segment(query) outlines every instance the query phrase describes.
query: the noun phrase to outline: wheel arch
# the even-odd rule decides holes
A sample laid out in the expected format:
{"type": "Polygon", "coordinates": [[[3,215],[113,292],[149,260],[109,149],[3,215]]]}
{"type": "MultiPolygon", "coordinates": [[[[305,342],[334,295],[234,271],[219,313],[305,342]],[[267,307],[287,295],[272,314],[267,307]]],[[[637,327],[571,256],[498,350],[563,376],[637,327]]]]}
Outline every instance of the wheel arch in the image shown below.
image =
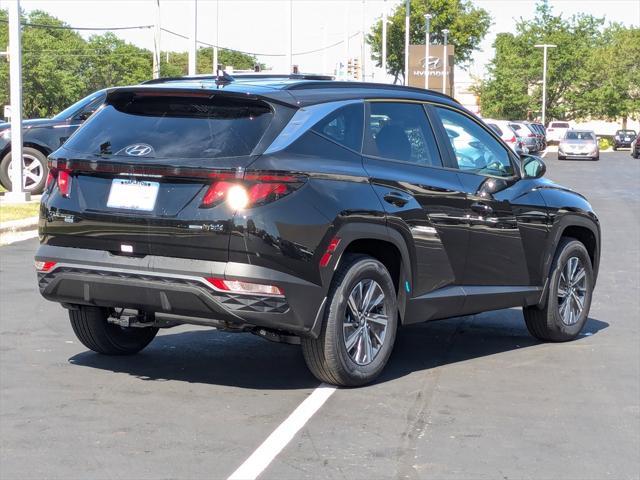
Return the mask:
{"type": "MultiPolygon", "coordinates": [[[[344,225],[336,231],[335,236],[341,239],[335,254],[336,261],[330,263],[330,272],[326,272],[323,276],[323,282],[328,287],[333,279],[335,273],[343,261],[345,253],[360,253],[369,255],[383,263],[389,271],[398,295],[398,308],[402,323],[404,318],[408,299],[407,292],[404,284],[406,280],[413,286],[413,271],[412,266],[415,262],[415,255],[401,234],[397,231],[389,228],[384,223],[350,223],[344,225]]],[[[319,332],[323,316],[324,304],[323,303],[312,328],[312,336],[319,332]]]]}

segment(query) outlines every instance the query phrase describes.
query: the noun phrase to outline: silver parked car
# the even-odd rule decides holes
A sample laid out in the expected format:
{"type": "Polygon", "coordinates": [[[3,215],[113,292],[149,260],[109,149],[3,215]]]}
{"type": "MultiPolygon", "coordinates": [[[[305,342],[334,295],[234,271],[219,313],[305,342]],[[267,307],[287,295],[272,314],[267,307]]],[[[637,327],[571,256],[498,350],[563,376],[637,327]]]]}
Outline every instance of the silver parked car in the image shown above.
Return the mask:
{"type": "Polygon", "coordinates": [[[599,148],[597,138],[594,132],[589,130],[568,130],[559,144],[558,151],[558,160],[573,159],[584,159],[599,160],[599,148]]]}

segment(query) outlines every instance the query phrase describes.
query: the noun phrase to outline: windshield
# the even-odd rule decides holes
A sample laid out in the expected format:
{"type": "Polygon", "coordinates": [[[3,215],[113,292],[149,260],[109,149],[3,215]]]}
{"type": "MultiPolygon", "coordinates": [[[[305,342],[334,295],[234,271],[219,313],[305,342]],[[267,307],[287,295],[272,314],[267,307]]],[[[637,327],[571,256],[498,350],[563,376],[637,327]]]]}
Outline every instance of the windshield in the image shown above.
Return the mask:
{"type": "Polygon", "coordinates": [[[104,91],[99,91],[93,93],[73,104],[53,117],[55,119],[63,120],[71,117],[98,98],[102,96],[102,97],[106,96],[104,91]]]}
{"type": "Polygon", "coordinates": [[[589,140],[594,141],[595,139],[593,132],[581,131],[568,131],[565,136],[566,141],[567,140],[589,140]]]}
{"type": "Polygon", "coordinates": [[[618,130],[616,133],[616,135],[620,135],[635,136],[636,134],[637,133],[633,130],[618,130]]]}
{"type": "Polygon", "coordinates": [[[150,158],[212,158],[245,156],[251,153],[266,130],[273,116],[270,106],[260,101],[219,97],[179,95],[171,96],[149,92],[148,94],[122,95],[112,100],[97,112],[64,144],[67,149],[85,154],[105,156],[134,156],[150,158]]]}
{"type": "Polygon", "coordinates": [[[564,122],[554,122],[550,124],[550,127],[555,128],[568,128],[570,127],[568,123],[564,122]]]}

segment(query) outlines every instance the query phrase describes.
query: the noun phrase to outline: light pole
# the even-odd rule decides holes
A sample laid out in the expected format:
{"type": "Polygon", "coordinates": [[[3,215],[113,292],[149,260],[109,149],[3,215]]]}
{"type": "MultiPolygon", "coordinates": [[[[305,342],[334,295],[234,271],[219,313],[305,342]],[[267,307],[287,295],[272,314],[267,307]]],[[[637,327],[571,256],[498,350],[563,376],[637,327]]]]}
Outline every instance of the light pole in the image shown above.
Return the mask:
{"type": "Polygon", "coordinates": [[[12,185],[11,192],[4,195],[6,200],[21,202],[30,200],[30,193],[23,191],[22,110],[22,72],[20,12],[19,0],[11,0],[9,4],[9,43],[11,120],[11,152],[12,160],[11,165],[12,169],[10,178],[12,185]]]}
{"type": "Polygon", "coordinates": [[[448,42],[448,36],[449,30],[444,28],[443,32],[444,38],[444,51],[443,56],[444,54],[443,69],[443,76],[442,93],[446,94],[448,66],[448,54],[447,50],[448,42]]]}
{"type": "Polygon", "coordinates": [[[160,0],[156,0],[156,15],[154,29],[154,43],[153,66],[153,78],[160,78],[160,37],[161,33],[160,16],[160,0]]]}
{"type": "Polygon", "coordinates": [[[430,46],[430,21],[433,15],[429,14],[425,14],[425,65],[424,69],[425,79],[425,89],[429,89],[429,68],[430,46]]]}
{"type": "Polygon", "coordinates": [[[384,78],[386,78],[387,66],[387,24],[388,20],[387,15],[387,7],[386,0],[384,0],[383,12],[382,21],[382,61],[381,61],[384,78]]]}
{"type": "Polygon", "coordinates": [[[289,0],[289,3],[287,17],[287,36],[288,34],[287,43],[287,63],[288,61],[287,70],[286,74],[292,74],[293,65],[292,34],[292,15],[293,1],[289,0]]]}
{"type": "Polygon", "coordinates": [[[197,61],[196,57],[197,53],[197,0],[193,0],[192,4],[192,8],[191,29],[189,41],[188,66],[188,75],[192,76],[196,75],[197,69],[197,61]]]}
{"type": "Polygon", "coordinates": [[[366,11],[365,4],[365,0],[362,0],[362,12],[361,24],[362,22],[361,28],[362,32],[361,33],[361,60],[360,71],[361,69],[360,80],[365,82],[366,74],[366,64],[365,66],[366,61],[365,56],[366,58],[366,49],[365,26],[365,15],[366,11]]]}
{"type": "Polygon", "coordinates": [[[407,85],[409,84],[409,48],[410,34],[409,30],[410,26],[410,0],[406,0],[405,27],[405,44],[404,61],[405,65],[404,74],[404,84],[407,85]]]}
{"type": "Polygon", "coordinates": [[[541,121],[542,119],[542,124],[546,126],[546,84],[547,62],[547,54],[548,48],[556,48],[557,46],[553,44],[539,44],[534,46],[537,48],[543,48],[543,79],[542,110],[541,121]]]}
{"type": "Polygon", "coordinates": [[[212,72],[214,75],[218,75],[218,66],[219,60],[218,56],[219,34],[219,0],[216,0],[216,27],[215,44],[213,48],[213,59],[212,72]]]}

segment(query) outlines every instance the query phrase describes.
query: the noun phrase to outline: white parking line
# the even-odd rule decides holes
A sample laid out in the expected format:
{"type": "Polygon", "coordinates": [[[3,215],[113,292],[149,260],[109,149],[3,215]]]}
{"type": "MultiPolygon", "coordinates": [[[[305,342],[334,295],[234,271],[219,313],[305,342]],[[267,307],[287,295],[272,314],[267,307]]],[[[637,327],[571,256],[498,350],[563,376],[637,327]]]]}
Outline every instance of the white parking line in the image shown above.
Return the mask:
{"type": "Polygon", "coordinates": [[[286,446],[292,440],[296,434],[321,407],[336,390],[337,388],[323,383],[318,387],[295,409],[291,415],[272,432],[269,436],[237,470],[231,474],[228,480],[255,480],[268,466],[273,460],[286,446]]]}

